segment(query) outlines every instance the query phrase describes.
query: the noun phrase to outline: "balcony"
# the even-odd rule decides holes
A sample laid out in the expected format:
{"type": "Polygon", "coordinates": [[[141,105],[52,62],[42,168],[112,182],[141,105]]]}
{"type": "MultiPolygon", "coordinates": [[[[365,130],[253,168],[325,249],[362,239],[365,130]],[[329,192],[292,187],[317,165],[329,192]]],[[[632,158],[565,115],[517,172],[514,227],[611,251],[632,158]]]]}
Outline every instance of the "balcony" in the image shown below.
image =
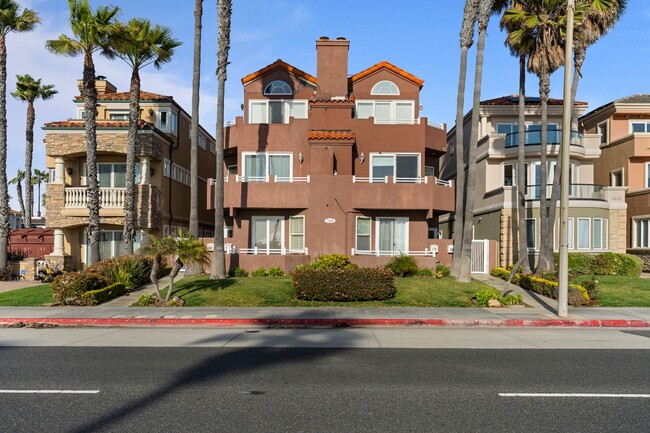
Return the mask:
{"type": "MultiPolygon", "coordinates": [[[[224,179],[224,207],[232,209],[239,208],[291,209],[303,209],[308,207],[309,201],[310,184],[311,180],[310,176],[300,177],[285,177],[271,176],[247,177],[231,174],[224,179]]],[[[215,203],[216,185],[214,180],[209,180],[207,191],[207,209],[214,209],[215,203]]]]}
{"type": "MultiPolygon", "coordinates": [[[[569,199],[574,200],[592,200],[607,201],[608,197],[607,192],[608,188],[602,185],[588,184],[571,184],[569,188],[569,199]]],[[[531,185],[526,187],[526,200],[539,200],[541,195],[541,189],[540,185],[531,185]]],[[[552,193],[552,185],[547,185],[546,194],[547,199],[549,199],[552,193]]],[[[559,190],[558,192],[558,200],[559,198],[559,190]]]]}
{"type": "MultiPolygon", "coordinates": [[[[100,188],[100,207],[106,209],[120,209],[124,207],[126,192],[126,188],[100,188]]],[[[88,187],[65,187],[65,208],[76,209],[88,208],[88,187]]]]}
{"type": "Polygon", "coordinates": [[[438,250],[432,247],[431,249],[426,249],[423,251],[401,251],[393,250],[395,251],[373,250],[360,250],[353,248],[351,250],[351,256],[365,256],[388,257],[394,257],[403,255],[410,256],[421,256],[436,257],[438,250]]]}
{"type": "Polygon", "coordinates": [[[410,178],[401,178],[392,176],[371,178],[352,176],[353,188],[350,193],[350,205],[356,209],[384,209],[407,210],[422,210],[446,212],[454,211],[454,190],[452,182],[439,179],[433,176],[410,178]]]}
{"type": "MultiPolygon", "coordinates": [[[[526,146],[541,145],[541,131],[526,131],[524,135],[525,143],[526,146]]],[[[562,130],[558,129],[556,130],[548,130],[547,143],[549,145],[554,145],[561,144],[562,134],[562,130]]],[[[518,132],[511,133],[505,134],[505,148],[513,148],[518,146],[518,132]]],[[[571,131],[570,138],[570,144],[574,146],[582,146],[583,135],[576,131],[571,131]]]]}

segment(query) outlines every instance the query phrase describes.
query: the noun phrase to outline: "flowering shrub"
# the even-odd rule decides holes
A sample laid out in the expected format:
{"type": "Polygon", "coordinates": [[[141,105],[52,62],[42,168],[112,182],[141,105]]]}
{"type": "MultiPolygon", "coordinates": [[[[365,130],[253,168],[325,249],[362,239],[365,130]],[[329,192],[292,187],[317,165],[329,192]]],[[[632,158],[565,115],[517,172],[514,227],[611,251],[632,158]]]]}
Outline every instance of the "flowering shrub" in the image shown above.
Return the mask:
{"type": "Polygon", "coordinates": [[[381,300],[392,298],[396,292],[393,272],[384,268],[359,268],[355,269],[298,269],[293,272],[292,285],[297,299],[319,301],[358,301],[381,300]]]}
{"type": "MultiPolygon", "coordinates": [[[[521,275],[519,284],[521,287],[535,292],[554,299],[558,299],[558,283],[531,275],[521,275]]],[[[588,304],[590,300],[588,292],[584,287],[577,285],[569,285],[568,303],[574,306],[579,306],[588,304]]]]}

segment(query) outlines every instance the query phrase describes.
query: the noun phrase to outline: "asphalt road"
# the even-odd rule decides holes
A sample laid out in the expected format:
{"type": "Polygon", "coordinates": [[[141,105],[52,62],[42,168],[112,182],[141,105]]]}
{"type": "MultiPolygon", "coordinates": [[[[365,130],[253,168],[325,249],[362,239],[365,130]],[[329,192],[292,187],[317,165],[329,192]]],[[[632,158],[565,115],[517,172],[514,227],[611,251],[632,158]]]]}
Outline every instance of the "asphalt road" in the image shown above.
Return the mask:
{"type": "Polygon", "coordinates": [[[500,396],[500,393],[529,393],[650,394],[650,351],[644,350],[522,350],[256,348],[7,347],[0,347],[0,432],[430,432],[647,432],[650,425],[650,397],[500,396]],[[41,393],[56,390],[94,392],[90,393],[41,393]]]}

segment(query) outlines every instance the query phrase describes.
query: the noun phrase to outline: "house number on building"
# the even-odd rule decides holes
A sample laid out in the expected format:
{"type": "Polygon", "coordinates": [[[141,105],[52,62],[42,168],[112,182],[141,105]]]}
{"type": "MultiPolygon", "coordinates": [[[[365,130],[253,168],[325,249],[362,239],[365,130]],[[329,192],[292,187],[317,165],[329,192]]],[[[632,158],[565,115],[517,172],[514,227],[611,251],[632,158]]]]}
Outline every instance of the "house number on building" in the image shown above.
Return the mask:
{"type": "Polygon", "coordinates": [[[337,221],[333,218],[327,218],[323,221],[328,224],[332,224],[336,222],[337,221]]]}

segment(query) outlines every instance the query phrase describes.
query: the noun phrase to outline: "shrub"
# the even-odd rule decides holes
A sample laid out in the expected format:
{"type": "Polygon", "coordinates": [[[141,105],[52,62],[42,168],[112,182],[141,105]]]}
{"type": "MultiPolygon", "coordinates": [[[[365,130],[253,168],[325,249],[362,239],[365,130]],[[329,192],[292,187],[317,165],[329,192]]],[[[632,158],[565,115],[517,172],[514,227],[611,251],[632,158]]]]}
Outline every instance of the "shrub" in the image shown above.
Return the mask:
{"type": "Polygon", "coordinates": [[[144,307],[151,306],[156,304],[158,297],[154,294],[142,294],[134,304],[135,306],[144,307]]]}
{"type": "Polygon", "coordinates": [[[433,269],[429,268],[423,268],[418,270],[417,275],[418,277],[427,278],[431,278],[436,276],[433,269]]]}
{"type": "Polygon", "coordinates": [[[352,263],[349,257],[343,254],[331,253],[333,254],[321,255],[312,263],[306,266],[313,269],[323,270],[326,269],[347,269],[358,268],[358,265],[352,263]]]}
{"type": "Polygon", "coordinates": [[[237,267],[229,271],[229,276],[234,277],[247,277],[250,275],[249,274],[245,269],[240,267],[237,267]]]}
{"type": "Polygon", "coordinates": [[[116,277],[122,282],[132,285],[132,287],[137,287],[148,282],[153,263],[152,258],[138,254],[121,256],[101,261],[84,269],[84,273],[92,273],[105,280],[110,284],[117,282],[116,277]]]}
{"type": "Polygon", "coordinates": [[[264,267],[260,267],[251,271],[251,275],[255,277],[264,277],[268,275],[268,274],[265,268],[264,267]]]}
{"type": "Polygon", "coordinates": [[[51,285],[53,297],[59,302],[65,305],[83,305],[81,295],[85,292],[101,289],[111,283],[94,273],[82,272],[69,272],[54,279],[51,285]]]}
{"type": "Polygon", "coordinates": [[[413,257],[404,255],[400,255],[392,258],[384,267],[392,271],[396,276],[400,277],[404,277],[416,275],[418,271],[418,267],[417,263],[413,257]]]}
{"type": "Polygon", "coordinates": [[[20,261],[30,256],[30,251],[27,249],[14,249],[16,250],[12,250],[8,251],[8,261],[20,261]]]}
{"type": "Polygon", "coordinates": [[[637,256],[629,254],[620,254],[621,263],[616,275],[631,277],[636,278],[640,277],[642,271],[643,265],[643,261],[637,256]]]}
{"type": "Polygon", "coordinates": [[[127,292],[127,288],[125,284],[121,283],[114,283],[106,287],[100,289],[83,292],[80,296],[80,305],[89,306],[97,305],[105,301],[119,296],[127,292]]]}
{"type": "Polygon", "coordinates": [[[479,306],[489,306],[489,300],[494,299],[498,301],[503,305],[516,305],[522,303],[522,296],[519,294],[508,294],[502,295],[498,289],[494,288],[488,288],[474,294],[474,298],[479,306]]]}
{"type": "Polygon", "coordinates": [[[436,269],[436,273],[439,279],[440,278],[441,278],[449,276],[451,272],[449,268],[450,267],[448,267],[444,265],[437,265],[435,269],[436,269]]]}
{"type": "Polygon", "coordinates": [[[607,252],[595,256],[592,262],[592,272],[599,275],[617,275],[618,271],[621,266],[622,261],[619,254],[607,252]]]}
{"type": "Polygon", "coordinates": [[[510,272],[510,271],[501,267],[495,267],[490,271],[490,275],[499,278],[503,280],[508,280],[510,272]]]}
{"type": "Polygon", "coordinates": [[[270,267],[268,270],[268,275],[271,276],[276,276],[280,277],[285,275],[284,271],[282,268],[278,267],[270,267]]]}
{"type": "Polygon", "coordinates": [[[12,269],[11,269],[8,267],[4,269],[0,269],[0,281],[8,281],[12,279],[13,278],[12,269]]]}
{"type": "Polygon", "coordinates": [[[294,271],[292,281],[293,288],[297,299],[319,301],[363,301],[388,299],[394,296],[396,292],[393,272],[384,268],[358,268],[356,269],[298,269],[294,271]]]}
{"type": "MultiPolygon", "coordinates": [[[[519,283],[521,287],[543,295],[554,299],[558,299],[558,283],[553,281],[548,280],[532,275],[522,275],[519,283]]],[[[588,304],[590,300],[588,292],[584,287],[575,285],[569,285],[569,293],[568,300],[570,305],[577,306],[588,304]]]]}
{"type": "MultiPolygon", "coordinates": [[[[593,260],[595,256],[593,254],[583,253],[568,253],[568,265],[569,273],[576,276],[591,274],[593,267],[593,260]]],[[[555,252],[554,257],[556,270],[558,268],[559,254],[555,252]]]]}
{"type": "Polygon", "coordinates": [[[590,278],[581,282],[581,286],[585,288],[586,289],[589,296],[590,300],[597,300],[599,295],[599,289],[598,284],[599,284],[598,280],[593,277],[590,278]]]}

